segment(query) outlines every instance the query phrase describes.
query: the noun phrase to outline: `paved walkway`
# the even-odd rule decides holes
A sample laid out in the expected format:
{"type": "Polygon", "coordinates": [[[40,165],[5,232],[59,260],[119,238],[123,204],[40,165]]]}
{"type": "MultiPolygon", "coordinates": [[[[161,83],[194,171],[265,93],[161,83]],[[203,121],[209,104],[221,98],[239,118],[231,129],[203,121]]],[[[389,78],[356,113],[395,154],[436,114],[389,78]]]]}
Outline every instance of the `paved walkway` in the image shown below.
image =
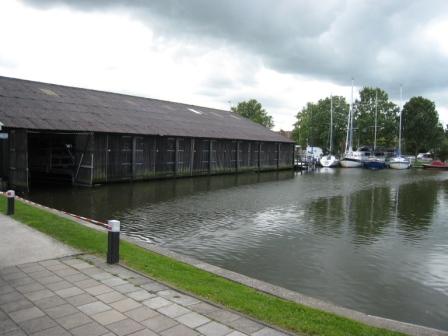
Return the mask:
{"type": "Polygon", "coordinates": [[[8,266],[43,260],[71,255],[78,253],[77,251],[33,229],[14,220],[7,216],[0,214],[0,268],[8,266]]]}
{"type": "MultiPolygon", "coordinates": [[[[22,263],[16,258],[17,265],[0,268],[0,335],[17,336],[21,335],[62,336],[68,335],[91,336],[131,335],[136,336],[186,336],[195,335],[218,336],[242,336],[246,335],[261,336],[277,336],[286,335],[243,316],[202,301],[174,290],[162,284],[117,265],[109,265],[95,257],[87,255],[77,255],[38,261],[22,263]]],[[[41,246],[42,250],[55,247],[54,242],[46,236],[48,246],[41,246]]],[[[61,253],[72,254],[74,250],[66,249],[61,253]]],[[[0,226],[4,226],[5,218],[1,215],[0,226]]],[[[34,230],[30,230],[24,235],[35,234],[34,230]]],[[[18,237],[14,238],[8,242],[13,245],[18,237]]],[[[0,245],[4,244],[4,237],[0,237],[0,245]]],[[[13,225],[23,225],[12,220],[13,225]]]]}

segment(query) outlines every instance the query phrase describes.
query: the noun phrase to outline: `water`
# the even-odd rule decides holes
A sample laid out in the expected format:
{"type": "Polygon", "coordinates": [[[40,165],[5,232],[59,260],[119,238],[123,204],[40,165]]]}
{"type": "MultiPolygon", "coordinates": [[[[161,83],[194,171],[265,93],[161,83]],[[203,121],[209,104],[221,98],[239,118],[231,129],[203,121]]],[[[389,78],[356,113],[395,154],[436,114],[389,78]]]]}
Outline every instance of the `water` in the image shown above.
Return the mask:
{"type": "Polygon", "coordinates": [[[373,172],[360,169],[323,170],[302,175],[289,172],[221,176],[110,185],[87,189],[75,188],[34,189],[29,196],[34,201],[96,219],[103,220],[113,218],[121,220],[126,234],[249,276],[366,313],[442,329],[448,330],[448,173],[411,170],[404,171],[386,170],[373,172]]]}

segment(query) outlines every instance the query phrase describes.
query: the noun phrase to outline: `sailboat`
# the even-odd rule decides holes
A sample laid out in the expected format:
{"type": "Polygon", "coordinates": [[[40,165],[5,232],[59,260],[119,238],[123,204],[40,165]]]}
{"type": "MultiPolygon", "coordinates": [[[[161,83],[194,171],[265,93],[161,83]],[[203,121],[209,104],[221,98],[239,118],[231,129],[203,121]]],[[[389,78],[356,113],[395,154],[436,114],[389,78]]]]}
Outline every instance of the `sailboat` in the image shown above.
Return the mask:
{"type": "Polygon", "coordinates": [[[389,160],[389,167],[393,169],[401,169],[399,170],[411,168],[410,167],[410,160],[406,158],[401,155],[401,144],[402,122],[402,108],[403,110],[402,103],[402,88],[400,85],[400,117],[399,130],[398,151],[397,156],[393,157],[389,160]]]}
{"type": "Polygon", "coordinates": [[[354,152],[352,144],[353,134],[353,80],[352,78],[351,101],[348,117],[347,126],[346,144],[344,156],[340,162],[341,166],[345,168],[358,168],[362,166],[362,162],[361,157],[358,152],[354,152]]]}
{"type": "Polygon", "coordinates": [[[379,157],[378,158],[376,149],[377,133],[377,126],[378,94],[378,90],[376,90],[375,105],[375,115],[374,136],[374,145],[373,150],[371,154],[364,163],[364,167],[370,169],[374,170],[383,169],[386,167],[385,158],[383,157],[379,157]]]}
{"type": "Polygon", "coordinates": [[[332,96],[330,96],[330,145],[329,154],[325,156],[323,156],[320,160],[320,164],[324,167],[335,167],[339,165],[339,160],[333,155],[332,154],[332,149],[333,137],[332,133],[333,129],[333,103],[332,96]]]}

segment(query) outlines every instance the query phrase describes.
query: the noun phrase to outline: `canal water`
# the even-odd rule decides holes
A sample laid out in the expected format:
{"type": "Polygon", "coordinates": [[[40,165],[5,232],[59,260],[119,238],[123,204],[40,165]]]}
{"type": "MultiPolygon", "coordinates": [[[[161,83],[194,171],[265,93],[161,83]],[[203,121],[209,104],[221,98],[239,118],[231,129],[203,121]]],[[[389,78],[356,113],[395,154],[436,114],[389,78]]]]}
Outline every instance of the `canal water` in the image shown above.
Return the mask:
{"type": "Polygon", "coordinates": [[[311,173],[301,174],[288,171],[269,173],[207,177],[118,184],[88,188],[34,188],[28,197],[37,202],[53,207],[100,220],[119,219],[126,234],[249,276],[366,313],[442,329],[448,330],[448,173],[418,170],[397,171],[393,170],[371,171],[360,169],[324,169],[311,173]]]}

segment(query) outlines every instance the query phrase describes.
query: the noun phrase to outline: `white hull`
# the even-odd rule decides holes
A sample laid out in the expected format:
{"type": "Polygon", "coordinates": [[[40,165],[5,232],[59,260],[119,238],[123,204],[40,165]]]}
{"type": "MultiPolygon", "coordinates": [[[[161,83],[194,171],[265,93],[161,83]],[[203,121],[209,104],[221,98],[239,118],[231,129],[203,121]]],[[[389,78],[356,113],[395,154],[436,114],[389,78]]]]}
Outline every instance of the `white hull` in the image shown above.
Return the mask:
{"type": "Polygon", "coordinates": [[[392,158],[389,162],[389,167],[392,169],[396,169],[401,170],[408,169],[410,166],[410,161],[404,158],[400,157],[396,158],[392,158]]]}
{"type": "Polygon", "coordinates": [[[322,166],[323,167],[336,167],[339,165],[339,161],[335,156],[331,155],[332,156],[325,156],[320,159],[320,163],[322,166]]]}
{"type": "Polygon", "coordinates": [[[345,158],[340,161],[340,165],[344,168],[358,168],[362,167],[362,162],[359,160],[349,159],[345,159],[345,158]]]}

